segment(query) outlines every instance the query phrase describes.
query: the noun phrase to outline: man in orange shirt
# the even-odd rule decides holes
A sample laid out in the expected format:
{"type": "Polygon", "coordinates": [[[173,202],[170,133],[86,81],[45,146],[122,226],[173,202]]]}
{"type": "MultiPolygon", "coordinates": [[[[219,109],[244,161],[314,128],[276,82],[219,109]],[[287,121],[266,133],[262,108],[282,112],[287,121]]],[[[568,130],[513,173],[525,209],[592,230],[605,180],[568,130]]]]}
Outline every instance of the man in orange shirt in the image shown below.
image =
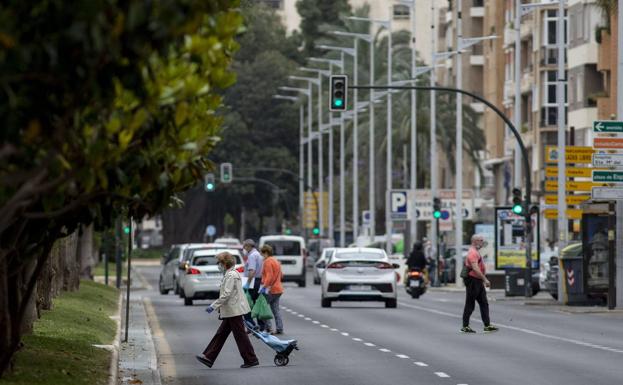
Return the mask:
{"type": "MultiPolygon", "coordinates": [[[[280,298],[283,292],[283,287],[281,282],[282,274],[280,262],[273,256],[273,248],[269,245],[265,245],[260,249],[261,253],[264,258],[263,265],[260,293],[265,295],[275,318],[276,330],[270,334],[283,334],[283,323],[280,314],[280,306],[279,304],[280,298]]],[[[271,330],[271,320],[265,321],[265,326],[267,330],[271,330]]]]}

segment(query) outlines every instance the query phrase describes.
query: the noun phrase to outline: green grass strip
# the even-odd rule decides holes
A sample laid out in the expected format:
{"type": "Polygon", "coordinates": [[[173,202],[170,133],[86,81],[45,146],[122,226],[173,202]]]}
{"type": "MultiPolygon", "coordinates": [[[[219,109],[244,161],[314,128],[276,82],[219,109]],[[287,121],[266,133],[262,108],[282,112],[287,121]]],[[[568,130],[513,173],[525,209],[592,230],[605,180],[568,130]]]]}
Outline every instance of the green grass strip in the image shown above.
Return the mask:
{"type": "Polygon", "coordinates": [[[16,355],[16,365],[13,373],[0,380],[0,384],[23,385],[74,385],[87,384],[92,385],[107,384],[111,354],[108,350],[92,347],[93,344],[107,345],[112,343],[116,327],[115,321],[109,318],[117,309],[118,293],[116,289],[89,281],[81,281],[80,291],[64,293],[54,300],[53,310],[44,312],[40,320],[35,323],[33,334],[23,337],[24,346],[16,355]]]}

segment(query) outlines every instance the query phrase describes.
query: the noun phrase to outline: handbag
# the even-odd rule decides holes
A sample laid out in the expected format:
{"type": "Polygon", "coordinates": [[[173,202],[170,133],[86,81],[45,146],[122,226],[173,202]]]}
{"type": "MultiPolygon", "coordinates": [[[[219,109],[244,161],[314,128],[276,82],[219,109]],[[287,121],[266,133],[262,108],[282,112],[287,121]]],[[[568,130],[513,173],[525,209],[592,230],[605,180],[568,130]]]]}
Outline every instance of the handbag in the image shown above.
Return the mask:
{"type": "Polygon", "coordinates": [[[265,295],[260,295],[255,302],[251,312],[251,316],[260,320],[269,320],[273,318],[273,314],[267,301],[265,295]]]}
{"type": "Polygon", "coordinates": [[[254,306],[254,302],[248,290],[244,290],[245,295],[249,305],[249,307],[251,310],[254,306]]]}
{"type": "Polygon", "coordinates": [[[469,276],[469,272],[471,269],[465,264],[464,263],[462,269],[460,273],[460,277],[463,279],[467,279],[469,276]]]}

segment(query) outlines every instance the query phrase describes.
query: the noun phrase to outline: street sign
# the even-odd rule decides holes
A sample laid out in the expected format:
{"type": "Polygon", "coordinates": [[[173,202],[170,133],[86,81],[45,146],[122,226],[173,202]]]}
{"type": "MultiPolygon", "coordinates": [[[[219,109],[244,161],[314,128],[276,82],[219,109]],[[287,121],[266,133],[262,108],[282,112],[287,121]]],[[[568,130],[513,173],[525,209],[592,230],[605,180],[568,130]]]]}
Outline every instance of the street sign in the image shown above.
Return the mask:
{"type": "MultiPolygon", "coordinates": [[[[586,181],[587,182],[582,181],[578,182],[579,181],[566,181],[566,191],[583,191],[590,192],[593,187],[598,187],[607,185],[604,183],[597,183],[586,181]]],[[[558,181],[545,181],[545,188],[546,192],[558,192],[558,181]]]]}
{"type": "Polygon", "coordinates": [[[617,133],[623,133],[623,121],[604,120],[600,121],[593,121],[593,132],[617,133]]]}
{"type": "Polygon", "coordinates": [[[623,149],[623,138],[615,137],[595,137],[593,140],[593,147],[597,149],[623,149]]]}
{"type": "Polygon", "coordinates": [[[410,214],[408,208],[408,190],[389,190],[390,214],[390,218],[393,220],[406,220],[410,218],[410,214]]]}
{"type": "MultiPolygon", "coordinates": [[[[566,163],[591,163],[592,159],[592,155],[595,151],[592,147],[580,146],[565,146],[565,153],[566,163]]],[[[546,146],[545,157],[546,155],[546,163],[557,163],[558,159],[558,146],[546,146]]]]}
{"type": "MultiPolygon", "coordinates": [[[[566,204],[569,205],[578,205],[582,203],[591,198],[591,195],[570,195],[566,196],[566,204]]],[[[545,195],[545,203],[548,205],[557,205],[558,203],[558,196],[556,195],[545,195]]]]}
{"type": "MultiPolygon", "coordinates": [[[[583,177],[590,178],[592,174],[591,175],[592,168],[586,167],[566,167],[566,177],[583,177]]],[[[558,177],[558,167],[553,167],[549,166],[551,167],[546,167],[546,177],[558,177]]]]}
{"type": "Polygon", "coordinates": [[[623,167],[623,154],[617,154],[593,154],[593,160],[592,162],[594,166],[599,167],[623,167]]]}
{"type": "MultiPolygon", "coordinates": [[[[583,210],[579,209],[568,209],[566,210],[567,218],[570,219],[581,219],[582,217],[583,210]]],[[[558,210],[556,209],[545,209],[544,211],[544,215],[546,219],[558,219],[558,210]]]]}
{"type": "Polygon", "coordinates": [[[623,189],[619,188],[603,187],[596,187],[592,189],[592,199],[599,200],[599,199],[610,200],[616,200],[623,199],[623,189]]]}
{"type": "Polygon", "coordinates": [[[365,225],[369,225],[371,221],[371,217],[370,212],[369,210],[365,210],[363,211],[362,212],[362,224],[365,225]]]}
{"type": "Polygon", "coordinates": [[[594,170],[592,176],[593,181],[596,182],[620,183],[623,183],[623,171],[616,171],[612,170],[604,171],[594,170]]]}
{"type": "MultiPolygon", "coordinates": [[[[429,221],[433,219],[433,197],[430,189],[419,189],[415,190],[410,190],[408,197],[411,206],[410,210],[418,221],[429,221]]],[[[456,204],[456,194],[455,190],[447,189],[439,189],[436,194],[441,199],[441,208],[449,211],[452,219],[453,218],[456,204]]],[[[464,212],[464,220],[472,220],[474,216],[474,195],[473,190],[463,190],[462,200],[462,204],[464,212]]]]}

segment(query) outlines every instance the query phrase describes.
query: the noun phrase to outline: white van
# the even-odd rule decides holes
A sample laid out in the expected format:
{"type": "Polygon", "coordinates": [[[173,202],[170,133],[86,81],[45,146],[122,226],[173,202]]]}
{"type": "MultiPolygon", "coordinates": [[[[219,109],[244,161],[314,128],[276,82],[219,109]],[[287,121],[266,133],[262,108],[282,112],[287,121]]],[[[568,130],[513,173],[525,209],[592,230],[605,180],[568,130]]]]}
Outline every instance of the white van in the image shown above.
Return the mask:
{"type": "Polygon", "coordinates": [[[266,244],[270,245],[273,249],[273,254],[281,264],[284,282],[288,281],[297,282],[300,287],[306,287],[306,266],[307,252],[304,238],[299,236],[277,235],[269,235],[260,237],[259,246],[261,247],[266,244]]]}

